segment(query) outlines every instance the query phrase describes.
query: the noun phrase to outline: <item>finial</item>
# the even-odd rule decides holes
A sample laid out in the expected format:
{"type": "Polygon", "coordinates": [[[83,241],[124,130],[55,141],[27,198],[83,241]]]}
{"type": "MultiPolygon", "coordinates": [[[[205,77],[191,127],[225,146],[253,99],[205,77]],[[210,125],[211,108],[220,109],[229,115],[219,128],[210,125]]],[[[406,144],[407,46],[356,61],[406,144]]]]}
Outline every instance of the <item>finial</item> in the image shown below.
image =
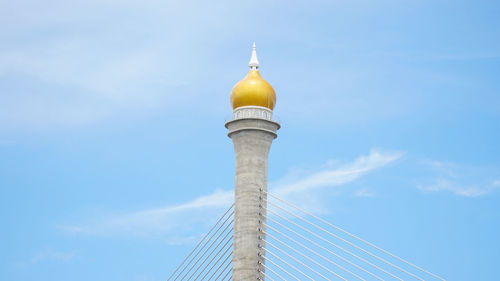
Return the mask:
{"type": "Polygon", "coordinates": [[[257,58],[256,49],[256,45],[254,41],[253,44],[251,58],[249,64],[250,69],[253,70],[258,70],[259,66],[259,63],[257,58]]]}

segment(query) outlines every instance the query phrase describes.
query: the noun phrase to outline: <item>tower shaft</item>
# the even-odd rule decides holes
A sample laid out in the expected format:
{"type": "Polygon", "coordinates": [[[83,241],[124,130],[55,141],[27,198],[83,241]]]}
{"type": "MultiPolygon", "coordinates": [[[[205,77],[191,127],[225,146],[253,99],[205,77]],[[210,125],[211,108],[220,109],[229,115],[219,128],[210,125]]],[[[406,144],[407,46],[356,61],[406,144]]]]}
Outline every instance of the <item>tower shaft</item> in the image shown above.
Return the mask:
{"type": "Polygon", "coordinates": [[[235,172],[235,199],[233,261],[233,281],[246,281],[265,280],[260,272],[264,272],[263,264],[264,260],[263,243],[264,235],[262,231],[264,227],[263,222],[266,210],[265,205],[265,199],[267,188],[267,178],[268,156],[272,142],[277,136],[276,132],[281,125],[271,120],[272,111],[266,108],[254,106],[237,108],[234,112],[234,119],[225,124],[229,131],[228,136],[233,140],[236,161],[235,172]]]}

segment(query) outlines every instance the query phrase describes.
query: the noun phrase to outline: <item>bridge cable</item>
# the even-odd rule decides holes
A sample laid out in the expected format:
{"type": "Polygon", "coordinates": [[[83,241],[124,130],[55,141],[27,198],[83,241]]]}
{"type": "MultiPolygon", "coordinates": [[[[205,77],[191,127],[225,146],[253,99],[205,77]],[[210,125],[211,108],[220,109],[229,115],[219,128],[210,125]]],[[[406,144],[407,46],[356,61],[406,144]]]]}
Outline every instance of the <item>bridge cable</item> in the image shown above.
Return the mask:
{"type": "MultiPolygon", "coordinates": [[[[234,220],[233,218],[229,223],[213,242],[210,245],[204,252],[201,257],[197,259],[197,260],[186,273],[182,278],[180,281],[184,280],[186,277],[191,271],[205,255],[211,248],[215,242],[217,242],[221,235],[224,233],[234,220]]],[[[201,266],[200,264],[196,269],[191,275],[191,277],[187,280],[189,280],[192,276],[201,266]]],[[[207,241],[207,242],[208,243],[210,240],[207,241]]]]}
{"type": "MultiPolygon", "coordinates": [[[[303,275],[309,279],[313,281],[315,280],[313,279],[309,276],[296,267],[290,264],[279,257],[273,253],[268,249],[267,248],[263,248],[265,252],[266,252],[270,254],[279,260],[283,263],[292,268],[296,271],[303,275]]],[[[331,281],[331,280],[325,277],[321,274],[317,272],[314,273],[316,273],[325,279],[331,281]]]]}
{"type": "MultiPolygon", "coordinates": [[[[229,262],[226,266],[220,273],[216,278],[215,280],[222,280],[220,279],[219,278],[222,274],[223,273],[224,273],[231,264],[231,262],[229,262]]],[[[231,257],[230,256],[230,254],[226,259],[227,262],[227,258],[231,257]]]]}
{"type": "MultiPolygon", "coordinates": [[[[306,258],[315,264],[319,266],[333,274],[341,279],[347,281],[345,278],[327,268],[311,258],[294,249],[287,244],[274,237],[274,236],[265,232],[264,232],[266,235],[272,238],[277,241],[281,244],[291,249],[298,254],[306,258]]],[[[334,262],[326,258],[320,254],[309,248],[303,244],[299,242],[285,234],[284,234],[272,227],[266,224],[265,223],[266,226],[291,241],[295,243],[304,248],[310,252],[322,258],[332,264],[342,269],[342,267],[334,262]]],[[[354,276],[356,276],[355,273],[354,276]]]]}
{"type": "MultiPolygon", "coordinates": [[[[227,281],[226,278],[229,274],[231,271],[232,273],[232,268],[229,268],[226,273],[220,280],[225,281],[227,281]]],[[[231,280],[232,277],[230,276],[228,280],[231,280]]],[[[221,273],[221,274],[225,272],[225,271],[224,269],[221,273]]],[[[230,264],[229,262],[228,266],[230,264]]]]}
{"type": "MultiPolygon", "coordinates": [[[[291,232],[305,240],[313,244],[330,253],[344,260],[346,259],[342,257],[328,249],[313,241],[304,236],[289,228],[280,223],[273,219],[269,218],[267,218],[271,221],[281,226],[290,232],[291,232]]],[[[366,263],[380,270],[397,279],[401,281],[405,281],[404,280],[381,268],[371,263],[365,259],[358,256],[347,251],[349,253],[353,256],[366,263]]],[[[269,228],[273,229],[272,227],[269,228]]],[[[328,240],[325,241],[329,242],[328,240]]],[[[362,267],[357,266],[360,268],[362,267]]]]}
{"type": "MultiPolygon", "coordinates": [[[[268,240],[265,240],[266,246],[268,245],[270,246],[294,260],[296,262],[307,268],[313,272],[319,275],[320,275],[317,271],[305,264],[303,262],[296,258],[284,251],[280,249],[268,240]]],[[[334,274],[336,274],[335,273],[326,268],[328,271],[334,274]]],[[[272,237],[270,238],[272,238],[276,240],[276,238],[272,237]]],[[[277,241],[281,243],[283,242],[279,241],[277,241]]]]}
{"type": "Polygon", "coordinates": [[[215,224],[210,230],[202,239],[197,245],[183,261],[176,269],[167,280],[167,281],[171,280],[171,279],[182,266],[196,250],[203,242],[218,224],[227,214],[234,206],[234,202],[219,219],[215,224]]]}
{"type": "Polygon", "coordinates": [[[288,281],[279,274],[267,266],[263,263],[259,261],[258,263],[263,266],[266,270],[268,270],[277,276],[282,280],[286,281],[288,281]]]}
{"type": "MultiPolygon", "coordinates": [[[[369,271],[337,254],[330,250],[311,240],[289,228],[280,223],[273,219],[269,218],[267,218],[271,221],[277,224],[305,240],[330,253],[350,264],[377,278],[377,279],[382,280],[382,279],[369,271]]],[[[392,274],[362,258],[345,250],[346,251],[355,257],[376,268],[386,273],[399,280],[403,281],[402,279],[392,274]]],[[[337,265],[338,267],[347,272],[357,277],[358,279],[362,279],[360,277],[348,270],[339,265],[337,265]]],[[[339,246],[335,246],[340,248],[344,250],[344,249],[339,246]]],[[[271,212],[272,213],[273,212],[269,210],[269,212],[271,212]]],[[[329,242],[328,240],[325,241],[329,242]]]]}
{"type": "MultiPolygon", "coordinates": [[[[219,262],[226,254],[232,247],[232,245],[228,245],[230,246],[226,248],[225,252],[221,255],[220,256],[217,260],[207,272],[202,278],[202,280],[205,280],[205,278],[219,262]]],[[[210,264],[212,262],[211,260],[210,264]]],[[[231,241],[230,239],[229,241],[231,241]]]]}
{"type": "Polygon", "coordinates": [[[233,279],[232,278],[230,275],[229,279],[226,280],[226,278],[229,274],[229,273],[233,272],[232,271],[231,267],[227,272],[226,275],[221,279],[225,281],[233,279]]]}
{"type": "MultiPolygon", "coordinates": [[[[206,265],[195,278],[194,280],[197,280],[198,278],[206,269],[217,256],[222,252],[232,239],[231,238],[233,237],[230,237],[226,242],[220,249],[206,265]]],[[[205,262],[220,245],[228,236],[230,234],[232,234],[232,231],[228,231],[226,235],[205,259],[200,266],[204,264],[205,262]]]]}
{"type": "MultiPolygon", "coordinates": [[[[344,242],[370,255],[399,270],[419,280],[424,281],[423,279],[389,262],[384,259],[377,256],[342,238],[305,219],[284,209],[273,203],[269,202],[269,204],[282,210],[288,214],[301,220],[311,225],[344,242]]],[[[270,210],[268,211],[273,214],[306,231],[334,246],[338,248],[351,255],[356,257],[357,256],[341,247],[324,238],[291,221],[270,210]]]]}
{"type": "MultiPolygon", "coordinates": [[[[263,276],[264,274],[264,277],[271,280],[272,281],[274,281],[274,279],[269,276],[264,272],[260,270],[259,271],[263,276]]],[[[265,281],[265,279],[261,279],[259,276],[258,280],[263,281],[265,281]]]]}
{"type": "MultiPolygon", "coordinates": [[[[217,229],[210,237],[209,239],[205,241],[201,247],[197,252],[189,261],[184,267],[178,274],[176,278],[172,281],[176,281],[188,267],[195,259],[206,246],[219,231],[231,217],[234,213],[234,209],[231,213],[217,229]]],[[[216,225],[214,227],[218,225],[216,223],[216,225]]]]}
{"type": "Polygon", "coordinates": [[[383,249],[345,230],[317,216],[296,206],[291,203],[284,200],[266,191],[262,190],[264,192],[268,195],[281,202],[297,210],[318,220],[344,233],[351,237],[356,239],[382,252],[391,256],[396,259],[409,265],[416,269],[417,269],[443,281],[447,281],[440,277],[435,274],[424,269],[419,267],[412,263],[403,259],[402,258],[383,249]]]}
{"type": "MultiPolygon", "coordinates": [[[[211,280],[212,278],[219,270],[226,262],[231,256],[233,252],[232,250],[230,253],[225,259],[214,272],[210,277],[208,280],[211,280]]],[[[229,265],[232,263],[230,262],[227,264],[229,265]]],[[[228,267],[226,265],[226,267],[222,272],[228,267]]],[[[217,281],[217,278],[216,279],[217,281]]]]}

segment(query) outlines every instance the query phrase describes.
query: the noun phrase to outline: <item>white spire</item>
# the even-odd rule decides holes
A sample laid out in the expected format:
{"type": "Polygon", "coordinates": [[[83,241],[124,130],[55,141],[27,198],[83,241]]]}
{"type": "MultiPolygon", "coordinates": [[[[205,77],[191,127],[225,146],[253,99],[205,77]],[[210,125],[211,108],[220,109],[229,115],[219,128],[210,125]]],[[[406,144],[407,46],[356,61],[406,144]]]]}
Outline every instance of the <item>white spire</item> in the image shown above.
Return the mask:
{"type": "Polygon", "coordinates": [[[258,70],[259,66],[259,63],[257,57],[256,51],[256,47],[255,42],[253,44],[251,58],[249,64],[250,69],[254,70],[258,70]]]}

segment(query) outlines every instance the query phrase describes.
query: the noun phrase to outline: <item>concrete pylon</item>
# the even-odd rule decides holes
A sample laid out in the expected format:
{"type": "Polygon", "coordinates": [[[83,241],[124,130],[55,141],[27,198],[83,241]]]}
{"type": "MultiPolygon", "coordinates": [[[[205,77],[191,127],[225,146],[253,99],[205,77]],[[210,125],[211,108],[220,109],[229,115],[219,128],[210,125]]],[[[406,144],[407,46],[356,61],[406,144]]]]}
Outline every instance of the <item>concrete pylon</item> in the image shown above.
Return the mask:
{"type": "Polygon", "coordinates": [[[263,243],[265,226],[262,224],[266,210],[265,203],[266,193],[261,191],[267,191],[268,154],[273,140],[277,137],[277,131],[280,127],[279,123],[272,120],[272,110],[264,107],[254,106],[245,106],[234,109],[233,118],[224,125],[229,129],[228,136],[233,140],[236,161],[235,170],[235,203],[233,249],[233,266],[232,279],[236,281],[248,281],[265,280],[261,272],[266,271],[263,267],[265,252],[259,247],[264,247],[263,243]]]}

